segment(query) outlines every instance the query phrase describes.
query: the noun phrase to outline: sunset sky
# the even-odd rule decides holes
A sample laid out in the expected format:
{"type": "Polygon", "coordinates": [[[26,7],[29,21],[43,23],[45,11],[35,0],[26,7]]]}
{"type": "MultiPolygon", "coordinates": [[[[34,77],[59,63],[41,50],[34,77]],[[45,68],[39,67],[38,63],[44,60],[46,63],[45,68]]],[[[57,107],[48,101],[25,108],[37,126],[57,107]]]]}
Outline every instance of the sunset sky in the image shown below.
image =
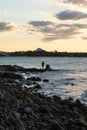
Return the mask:
{"type": "Polygon", "coordinates": [[[53,51],[55,50],[63,52],[63,51],[72,52],[87,52],[87,0],[4,0],[0,0],[0,51],[18,51],[35,50],[36,48],[40,48],[44,49],[48,51],[53,51]]]}

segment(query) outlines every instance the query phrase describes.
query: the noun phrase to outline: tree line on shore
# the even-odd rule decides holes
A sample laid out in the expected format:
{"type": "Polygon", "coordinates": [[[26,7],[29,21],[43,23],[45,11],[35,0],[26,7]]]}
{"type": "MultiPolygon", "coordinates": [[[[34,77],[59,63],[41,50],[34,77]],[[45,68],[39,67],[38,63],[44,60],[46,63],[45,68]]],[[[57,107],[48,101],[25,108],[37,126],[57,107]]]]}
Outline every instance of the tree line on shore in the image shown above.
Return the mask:
{"type": "Polygon", "coordinates": [[[87,53],[85,52],[60,52],[54,51],[50,52],[44,51],[37,51],[39,52],[33,51],[17,51],[15,52],[0,52],[0,56],[24,56],[37,57],[43,56],[43,57],[47,56],[48,57],[87,57],[87,53]]]}

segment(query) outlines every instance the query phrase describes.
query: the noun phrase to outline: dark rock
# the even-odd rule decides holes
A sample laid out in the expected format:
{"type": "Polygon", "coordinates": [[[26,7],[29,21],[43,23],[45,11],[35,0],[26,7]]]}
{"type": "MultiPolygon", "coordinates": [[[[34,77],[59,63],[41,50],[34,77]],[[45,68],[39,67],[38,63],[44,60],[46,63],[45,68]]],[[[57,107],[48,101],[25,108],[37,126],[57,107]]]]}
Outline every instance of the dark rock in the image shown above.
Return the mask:
{"type": "Polygon", "coordinates": [[[87,129],[87,123],[84,119],[80,118],[79,118],[75,120],[75,124],[79,125],[80,126],[85,126],[87,129]]]}
{"type": "Polygon", "coordinates": [[[74,102],[74,99],[70,97],[69,98],[68,100],[72,102],[74,102]]]}
{"type": "Polygon", "coordinates": [[[0,77],[3,78],[18,79],[23,79],[22,75],[16,73],[10,72],[0,72],[0,77]]]}
{"type": "Polygon", "coordinates": [[[21,120],[16,118],[12,116],[10,116],[10,119],[12,123],[14,126],[15,130],[25,130],[25,128],[24,124],[21,120]]]}
{"type": "Polygon", "coordinates": [[[0,130],[4,130],[6,129],[2,126],[0,126],[0,130]]]}
{"type": "Polygon", "coordinates": [[[60,123],[55,120],[52,120],[51,122],[51,126],[50,130],[64,130],[63,126],[59,124],[60,123]]]}
{"type": "Polygon", "coordinates": [[[75,102],[76,103],[76,107],[77,105],[78,107],[82,105],[81,104],[80,100],[77,99],[75,102]]]}
{"type": "Polygon", "coordinates": [[[37,89],[41,89],[41,86],[38,84],[37,84],[32,88],[37,89]]]}
{"type": "Polygon", "coordinates": [[[50,113],[50,109],[48,105],[41,105],[39,109],[40,112],[43,113],[50,113]]]}
{"type": "Polygon", "coordinates": [[[32,85],[33,82],[28,78],[26,80],[26,84],[28,85],[32,85]]]}
{"type": "Polygon", "coordinates": [[[28,80],[36,81],[40,81],[42,80],[38,77],[32,77],[27,79],[28,80]]]}
{"type": "MultiPolygon", "coordinates": [[[[27,80],[21,77],[20,78],[15,74],[22,75],[17,73],[20,71],[21,73],[24,72],[30,72],[29,69],[25,69],[20,67],[14,66],[13,70],[17,69],[14,72],[9,70],[11,66],[5,66],[5,70],[3,65],[2,67],[0,67],[0,92],[0,130],[87,130],[87,106],[84,104],[79,100],[77,99],[75,102],[72,98],[66,99],[64,99],[64,100],[59,97],[55,95],[52,97],[48,97],[44,95],[42,95],[36,91],[35,90],[41,89],[41,87],[37,82],[41,79],[39,79],[36,77],[27,79],[27,80]],[[27,82],[32,84],[32,89],[26,87],[23,89],[22,85],[20,84],[26,85],[27,82]],[[2,73],[1,71],[2,69],[2,73]]],[[[39,70],[35,70],[38,72],[39,72],[39,70]]],[[[35,69],[31,70],[34,71],[34,70],[35,69]]]]}
{"type": "Polygon", "coordinates": [[[17,119],[21,118],[20,117],[20,113],[19,113],[15,111],[14,114],[17,119]]]}
{"type": "Polygon", "coordinates": [[[74,83],[71,83],[72,86],[74,86],[74,83]]]}
{"type": "Polygon", "coordinates": [[[65,85],[69,85],[70,84],[66,82],[65,85]]]}
{"type": "Polygon", "coordinates": [[[25,107],[24,110],[24,112],[28,114],[28,113],[32,114],[33,112],[32,108],[30,107],[25,107]]]}
{"type": "Polygon", "coordinates": [[[43,82],[49,82],[49,80],[48,79],[44,79],[43,82]]]}

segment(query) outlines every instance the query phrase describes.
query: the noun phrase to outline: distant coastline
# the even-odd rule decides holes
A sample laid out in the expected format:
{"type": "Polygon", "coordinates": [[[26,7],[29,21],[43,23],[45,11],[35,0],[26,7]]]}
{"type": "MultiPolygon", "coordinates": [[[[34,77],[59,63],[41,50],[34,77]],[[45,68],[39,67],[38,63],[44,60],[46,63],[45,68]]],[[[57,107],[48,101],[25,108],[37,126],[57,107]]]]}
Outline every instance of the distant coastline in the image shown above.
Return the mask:
{"type": "Polygon", "coordinates": [[[87,53],[85,52],[60,52],[54,51],[54,52],[40,51],[18,51],[14,52],[0,52],[0,57],[3,57],[16,56],[14,57],[19,56],[23,56],[36,57],[87,57],[87,53]]]}

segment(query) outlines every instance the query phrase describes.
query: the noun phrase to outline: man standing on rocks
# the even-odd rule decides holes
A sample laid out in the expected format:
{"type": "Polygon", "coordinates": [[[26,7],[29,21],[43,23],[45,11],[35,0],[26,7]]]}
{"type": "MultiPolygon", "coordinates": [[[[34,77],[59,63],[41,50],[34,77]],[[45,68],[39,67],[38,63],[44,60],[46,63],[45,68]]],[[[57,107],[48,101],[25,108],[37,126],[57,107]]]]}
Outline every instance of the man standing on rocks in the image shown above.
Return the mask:
{"type": "Polygon", "coordinates": [[[43,69],[45,64],[43,60],[42,62],[42,67],[43,69]]]}

